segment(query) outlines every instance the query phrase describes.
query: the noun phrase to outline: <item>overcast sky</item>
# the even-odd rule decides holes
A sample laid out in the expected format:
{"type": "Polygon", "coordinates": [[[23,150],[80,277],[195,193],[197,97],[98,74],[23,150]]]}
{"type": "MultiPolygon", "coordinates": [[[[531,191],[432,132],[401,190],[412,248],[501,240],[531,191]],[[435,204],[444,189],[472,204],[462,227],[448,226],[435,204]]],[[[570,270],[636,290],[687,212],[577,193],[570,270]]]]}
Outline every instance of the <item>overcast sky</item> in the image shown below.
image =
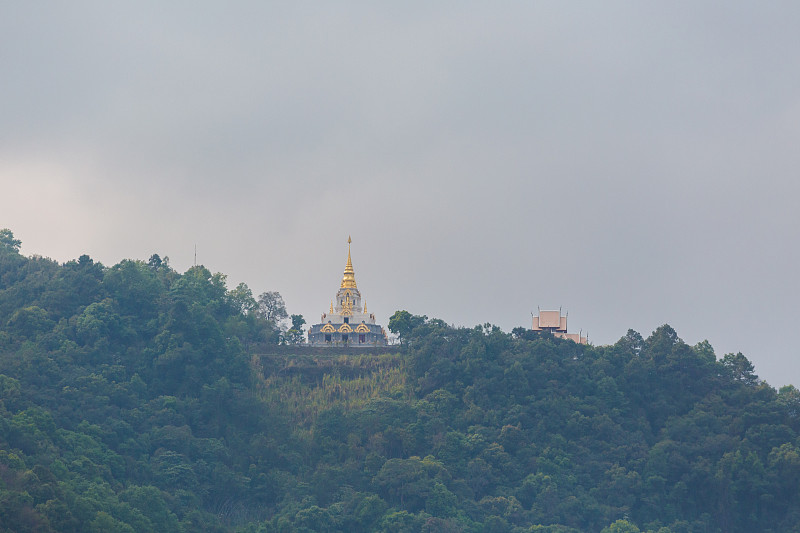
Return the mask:
{"type": "Polygon", "coordinates": [[[192,2],[2,2],[0,13],[0,223],[23,241],[22,252],[67,261],[86,253],[107,265],[159,253],[181,273],[192,265],[195,244],[199,263],[228,276],[229,288],[243,281],[256,293],[279,290],[290,310],[315,323],[339,288],[350,234],[356,279],[369,308],[383,325],[397,308],[466,326],[491,322],[506,330],[531,323],[531,311],[564,307],[571,331],[587,333],[594,344],[614,343],[631,327],[646,336],[666,322],[690,345],[707,338],[718,354],[742,351],[771,385],[800,384],[798,246],[800,242],[800,3],[796,2],[349,2],[192,2]]]}

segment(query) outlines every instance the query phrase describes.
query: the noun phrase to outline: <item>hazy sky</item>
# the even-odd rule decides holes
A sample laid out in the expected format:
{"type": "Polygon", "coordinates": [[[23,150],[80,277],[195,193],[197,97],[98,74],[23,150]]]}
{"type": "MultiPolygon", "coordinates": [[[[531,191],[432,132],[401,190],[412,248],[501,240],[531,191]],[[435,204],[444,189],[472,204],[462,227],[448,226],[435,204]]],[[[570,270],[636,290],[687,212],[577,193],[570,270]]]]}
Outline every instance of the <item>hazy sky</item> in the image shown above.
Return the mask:
{"type": "Polygon", "coordinates": [[[798,246],[800,242],[800,2],[399,2],[192,2],[5,2],[0,5],[0,225],[24,241],[22,251],[65,261],[86,253],[107,265],[159,253],[182,273],[192,264],[195,244],[199,263],[227,275],[230,288],[244,280],[254,291],[279,290],[290,310],[316,323],[339,287],[350,234],[356,279],[369,308],[383,325],[397,308],[467,326],[491,322],[506,330],[530,323],[531,310],[564,307],[572,331],[584,330],[594,344],[613,343],[631,327],[646,336],[666,322],[690,345],[708,338],[718,355],[742,350],[771,385],[800,384],[798,246]]]}

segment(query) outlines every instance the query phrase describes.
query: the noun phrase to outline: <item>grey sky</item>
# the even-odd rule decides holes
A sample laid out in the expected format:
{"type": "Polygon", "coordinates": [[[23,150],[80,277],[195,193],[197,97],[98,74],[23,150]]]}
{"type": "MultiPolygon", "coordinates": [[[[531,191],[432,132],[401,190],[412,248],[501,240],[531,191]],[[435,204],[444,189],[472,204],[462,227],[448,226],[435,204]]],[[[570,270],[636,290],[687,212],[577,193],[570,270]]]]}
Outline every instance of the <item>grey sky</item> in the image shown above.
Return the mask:
{"type": "Polygon", "coordinates": [[[396,5],[309,2],[0,3],[0,227],[9,227],[23,242],[23,251],[65,261],[86,253],[110,266],[122,259],[166,255],[180,272],[190,267],[195,243],[200,263],[228,275],[230,287],[244,280],[255,292],[280,290],[290,310],[316,322],[339,286],[350,234],[358,287],[382,323],[398,308],[461,325],[530,326],[530,312],[539,307],[568,309],[571,330],[583,329],[595,344],[613,343],[631,327],[646,335],[667,322],[691,345],[707,337],[719,355],[742,350],[771,385],[800,384],[798,281],[800,126],[800,7],[797,2],[631,2],[404,3],[396,5]]]}

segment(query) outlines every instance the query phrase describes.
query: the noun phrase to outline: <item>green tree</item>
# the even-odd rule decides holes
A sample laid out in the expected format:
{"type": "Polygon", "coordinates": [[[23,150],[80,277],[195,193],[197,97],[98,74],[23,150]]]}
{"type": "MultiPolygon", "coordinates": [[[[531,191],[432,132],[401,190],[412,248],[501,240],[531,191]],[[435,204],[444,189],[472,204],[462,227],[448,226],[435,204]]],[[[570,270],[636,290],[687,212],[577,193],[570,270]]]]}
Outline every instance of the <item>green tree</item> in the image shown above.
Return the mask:
{"type": "Polygon", "coordinates": [[[288,317],[284,300],[278,291],[267,291],[258,296],[258,307],[257,312],[259,316],[272,323],[278,325],[288,317]]]}
{"type": "Polygon", "coordinates": [[[704,340],[694,345],[693,349],[697,354],[707,360],[712,362],[716,360],[715,352],[708,340],[704,340]]]}
{"type": "Polygon", "coordinates": [[[239,313],[246,315],[253,313],[258,309],[258,304],[254,297],[250,288],[246,284],[242,282],[235,288],[228,292],[227,296],[233,308],[239,313]]]}
{"type": "Polygon", "coordinates": [[[721,361],[722,366],[727,370],[730,377],[735,381],[748,386],[755,386],[758,382],[758,377],[754,372],[754,365],[740,352],[735,354],[731,353],[725,355],[721,361]]]}
{"type": "Polygon", "coordinates": [[[392,512],[386,514],[379,524],[377,531],[388,533],[413,533],[421,531],[424,522],[423,519],[404,510],[392,512]]]}
{"type": "Polygon", "coordinates": [[[412,457],[408,459],[390,459],[386,461],[378,473],[373,479],[373,483],[386,497],[389,501],[399,505],[401,509],[416,511],[422,509],[432,487],[432,483],[428,476],[423,463],[418,457],[412,457]]]}
{"type": "Polygon", "coordinates": [[[779,389],[778,396],[778,402],[786,408],[786,413],[790,420],[796,420],[800,419],[800,391],[794,385],[785,385],[779,389]]]}
{"type": "Polygon", "coordinates": [[[127,524],[116,519],[105,511],[98,511],[94,519],[89,526],[89,531],[92,533],[107,533],[111,532],[118,533],[134,533],[134,528],[127,524]]]}
{"type": "Polygon", "coordinates": [[[411,332],[416,328],[425,323],[428,317],[424,316],[413,315],[407,311],[403,310],[398,310],[390,318],[388,325],[390,331],[398,335],[402,340],[407,339],[411,332]]]}
{"type": "Polygon", "coordinates": [[[152,254],[148,261],[148,266],[154,270],[158,270],[164,266],[168,266],[168,258],[163,259],[157,254],[152,254]]]}
{"type": "Polygon", "coordinates": [[[10,318],[8,322],[8,327],[10,331],[21,337],[32,339],[38,334],[50,330],[54,323],[49,319],[45,310],[39,307],[34,305],[17,310],[10,318]]]}
{"type": "Polygon", "coordinates": [[[457,511],[458,498],[441,482],[436,482],[432,487],[429,495],[425,503],[425,508],[427,512],[434,516],[443,517],[453,516],[457,511]]]}
{"type": "Polygon", "coordinates": [[[120,493],[120,499],[126,502],[134,508],[139,510],[151,523],[155,531],[166,533],[179,530],[178,521],[174,514],[170,512],[163,494],[157,488],[150,486],[131,486],[120,493]]]}
{"type": "Polygon", "coordinates": [[[304,335],[303,326],[306,322],[302,315],[294,314],[291,317],[292,327],[286,332],[285,337],[287,344],[301,344],[304,340],[304,335]]]}
{"type": "Polygon", "coordinates": [[[21,245],[21,240],[15,239],[13,234],[10,229],[4,228],[0,230],[0,249],[3,249],[18,253],[21,245]]]}
{"type": "Polygon", "coordinates": [[[369,494],[361,497],[353,510],[352,514],[358,531],[370,531],[374,530],[373,526],[384,514],[387,508],[387,504],[375,494],[369,494]]]}
{"type": "Polygon", "coordinates": [[[103,281],[103,286],[110,296],[118,302],[121,314],[134,316],[140,319],[146,320],[154,316],[157,312],[159,300],[163,293],[163,287],[156,275],[143,261],[124,260],[106,271],[103,281]]]}
{"type": "Polygon", "coordinates": [[[81,315],[77,317],[76,324],[76,332],[79,342],[90,345],[93,345],[102,338],[107,344],[109,340],[118,338],[121,326],[121,319],[114,309],[114,301],[110,299],[105,299],[101,301],[93,303],[86,307],[81,315]]]}
{"type": "Polygon", "coordinates": [[[602,529],[601,533],[640,533],[640,529],[635,525],[624,519],[620,519],[606,527],[602,529]]]}

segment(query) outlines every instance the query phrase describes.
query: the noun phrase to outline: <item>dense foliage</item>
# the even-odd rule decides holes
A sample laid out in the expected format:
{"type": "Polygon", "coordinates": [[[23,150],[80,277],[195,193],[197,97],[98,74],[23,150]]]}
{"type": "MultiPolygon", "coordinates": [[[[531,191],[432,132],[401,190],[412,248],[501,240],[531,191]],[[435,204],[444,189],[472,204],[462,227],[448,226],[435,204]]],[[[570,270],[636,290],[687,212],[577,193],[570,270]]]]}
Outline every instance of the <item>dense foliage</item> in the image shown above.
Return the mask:
{"type": "Polygon", "coordinates": [[[288,316],[277,292],[254,298],[245,284],[227,290],[224,277],[197,266],[180,275],[158,256],[105,267],[85,256],[65,264],[19,254],[20,243],[5,229],[0,232],[0,531],[238,531],[244,533],[288,531],[397,531],[680,532],[799,531],[800,517],[800,392],[790,385],[778,391],[759,381],[750,362],[740,353],[717,358],[708,342],[689,347],[665,324],[646,339],[632,330],[612,346],[588,347],[519,328],[508,334],[490,325],[456,329],[439,320],[398,312],[390,325],[401,336],[401,349],[381,355],[310,355],[301,348],[270,348],[280,341],[297,342],[303,318],[292,315],[292,333],[281,335],[278,321],[288,316]]]}

